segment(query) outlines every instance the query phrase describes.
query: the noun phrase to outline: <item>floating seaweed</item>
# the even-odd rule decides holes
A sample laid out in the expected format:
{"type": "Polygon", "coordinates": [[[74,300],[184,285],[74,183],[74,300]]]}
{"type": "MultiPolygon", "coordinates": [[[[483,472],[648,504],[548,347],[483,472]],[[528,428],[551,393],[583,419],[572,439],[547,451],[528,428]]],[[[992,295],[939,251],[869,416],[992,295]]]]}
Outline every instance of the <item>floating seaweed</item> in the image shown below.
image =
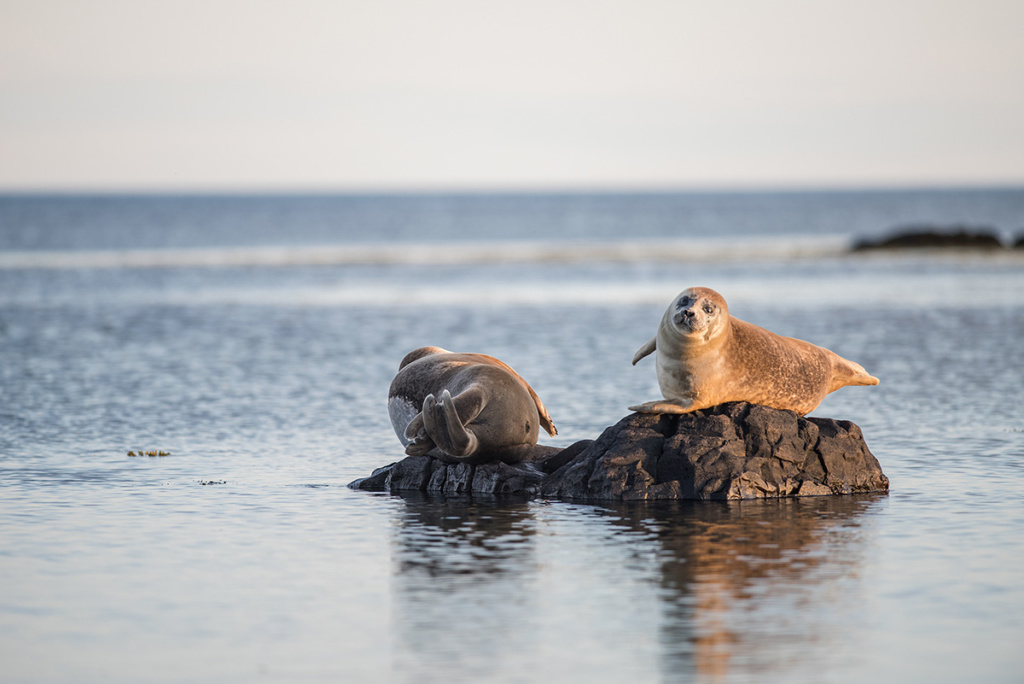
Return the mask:
{"type": "Polygon", "coordinates": [[[139,457],[143,456],[154,457],[165,457],[171,455],[171,452],[159,450],[147,450],[131,451],[131,450],[126,453],[130,457],[139,457]]]}

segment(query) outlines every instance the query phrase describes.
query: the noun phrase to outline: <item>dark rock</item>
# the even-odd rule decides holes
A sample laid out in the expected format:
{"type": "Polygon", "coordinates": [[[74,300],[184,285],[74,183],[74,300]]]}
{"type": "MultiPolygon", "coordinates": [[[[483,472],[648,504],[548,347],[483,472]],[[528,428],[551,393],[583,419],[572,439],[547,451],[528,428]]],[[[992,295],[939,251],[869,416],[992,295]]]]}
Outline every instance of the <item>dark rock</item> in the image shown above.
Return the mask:
{"type": "Polygon", "coordinates": [[[451,494],[487,493],[492,494],[536,494],[540,482],[545,476],[544,468],[549,461],[560,458],[562,454],[570,450],[536,445],[528,458],[520,463],[512,465],[499,461],[475,464],[465,463],[449,463],[427,456],[409,456],[398,462],[375,470],[370,476],[351,483],[350,487],[374,491],[418,491],[451,494]]]}
{"type": "Polygon", "coordinates": [[[553,454],[536,463],[544,473],[551,474],[568,463],[573,459],[593,442],[593,440],[583,440],[573,444],[566,448],[558,450],[553,454]]]}
{"type": "Polygon", "coordinates": [[[861,251],[891,249],[920,248],[1003,249],[1004,245],[994,230],[990,228],[963,226],[955,226],[946,228],[923,226],[911,226],[899,230],[891,236],[875,239],[866,239],[856,242],[852,251],[861,251]]]}
{"type": "Polygon", "coordinates": [[[864,441],[860,429],[851,422],[819,418],[803,418],[792,412],[743,403],[734,403],[680,416],[632,414],[604,432],[592,445],[542,483],[540,493],[544,496],[575,499],[629,500],[648,499],[745,499],[881,491],[888,491],[888,481],[864,441]]]}
{"type": "Polygon", "coordinates": [[[803,418],[794,413],[746,403],[733,403],[683,415],[631,414],[603,432],[596,440],[584,440],[562,450],[539,446],[532,458],[522,463],[448,464],[426,457],[409,457],[349,486],[362,489],[435,492],[449,494],[515,494],[577,500],[623,501],[658,499],[746,499],[888,491],[888,481],[855,423],[822,418],[803,418]]]}
{"type": "Polygon", "coordinates": [[[1024,249],[1024,234],[1019,234],[1011,247],[1014,249],[1024,249]]]}

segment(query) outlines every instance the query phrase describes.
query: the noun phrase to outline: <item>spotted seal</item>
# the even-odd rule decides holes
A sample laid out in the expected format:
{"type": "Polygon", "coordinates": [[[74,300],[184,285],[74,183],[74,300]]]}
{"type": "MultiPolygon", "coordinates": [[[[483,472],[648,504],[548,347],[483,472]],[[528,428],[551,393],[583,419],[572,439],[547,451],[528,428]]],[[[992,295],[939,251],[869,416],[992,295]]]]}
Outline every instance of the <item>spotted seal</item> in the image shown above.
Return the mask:
{"type": "Polygon", "coordinates": [[[448,462],[482,462],[494,460],[515,463],[527,457],[537,441],[540,427],[553,437],[557,432],[546,408],[530,385],[509,366],[498,359],[484,354],[451,352],[438,347],[423,347],[406,354],[390,386],[388,403],[391,422],[408,455],[431,455],[448,462]]]}
{"type": "Polygon", "coordinates": [[[816,408],[827,394],[847,385],[877,385],[879,381],[858,364],[843,358],[829,350],[798,339],[783,337],[755,325],[730,316],[725,298],[710,288],[694,287],[681,292],[668,307],[660,323],[657,335],[635,353],[633,365],[656,350],[656,373],[664,400],[647,402],[629,409],[644,413],[684,413],[728,402],[742,401],[791,410],[803,415],[816,408]]]}

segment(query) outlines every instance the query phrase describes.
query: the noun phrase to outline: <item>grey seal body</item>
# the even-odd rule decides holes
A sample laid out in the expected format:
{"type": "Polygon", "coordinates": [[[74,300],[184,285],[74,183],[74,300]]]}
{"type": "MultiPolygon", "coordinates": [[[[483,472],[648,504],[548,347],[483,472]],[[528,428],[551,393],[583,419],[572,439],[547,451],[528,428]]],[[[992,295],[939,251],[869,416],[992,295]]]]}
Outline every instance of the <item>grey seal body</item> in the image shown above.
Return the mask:
{"type": "Polygon", "coordinates": [[[730,316],[726,302],[720,294],[708,288],[695,287],[683,291],[670,304],[662,319],[656,336],[637,351],[632,364],[656,351],[656,372],[664,400],[647,402],[629,409],[647,413],[684,413],[734,401],[744,401],[805,414],[817,407],[827,394],[846,385],[878,385],[878,379],[868,374],[863,367],[828,350],[805,341],[781,336],[755,325],[730,316]]]}
{"type": "Polygon", "coordinates": [[[467,462],[474,463],[496,460],[513,463],[523,460],[537,443],[540,427],[554,437],[557,432],[545,407],[530,385],[509,366],[496,358],[481,354],[452,352],[436,347],[423,347],[407,354],[390,386],[388,405],[391,422],[408,455],[430,455],[448,462],[467,462]]]}

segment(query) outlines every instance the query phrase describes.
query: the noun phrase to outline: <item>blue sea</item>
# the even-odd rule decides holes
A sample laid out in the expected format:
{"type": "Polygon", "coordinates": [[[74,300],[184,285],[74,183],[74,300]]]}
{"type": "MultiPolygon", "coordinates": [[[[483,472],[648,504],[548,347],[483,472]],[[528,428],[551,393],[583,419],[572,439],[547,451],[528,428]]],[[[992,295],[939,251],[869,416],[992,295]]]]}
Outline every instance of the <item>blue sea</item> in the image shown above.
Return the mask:
{"type": "Polygon", "coordinates": [[[987,227],[1008,241],[1024,233],[1024,188],[871,191],[233,196],[0,195],[0,682],[20,682],[1021,682],[1024,661],[1024,251],[848,253],[852,242],[910,225],[987,227]],[[626,505],[498,498],[449,498],[357,492],[345,485],[403,456],[386,409],[387,388],[405,352],[425,344],[498,356],[524,375],[545,402],[560,433],[541,442],[561,446],[596,436],[635,404],[659,396],[653,362],[629,363],[677,292],[695,284],[722,292],[734,316],[830,348],[881,378],[879,387],[843,387],[813,413],[857,422],[891,482],[889,495],[626,505]]]}

